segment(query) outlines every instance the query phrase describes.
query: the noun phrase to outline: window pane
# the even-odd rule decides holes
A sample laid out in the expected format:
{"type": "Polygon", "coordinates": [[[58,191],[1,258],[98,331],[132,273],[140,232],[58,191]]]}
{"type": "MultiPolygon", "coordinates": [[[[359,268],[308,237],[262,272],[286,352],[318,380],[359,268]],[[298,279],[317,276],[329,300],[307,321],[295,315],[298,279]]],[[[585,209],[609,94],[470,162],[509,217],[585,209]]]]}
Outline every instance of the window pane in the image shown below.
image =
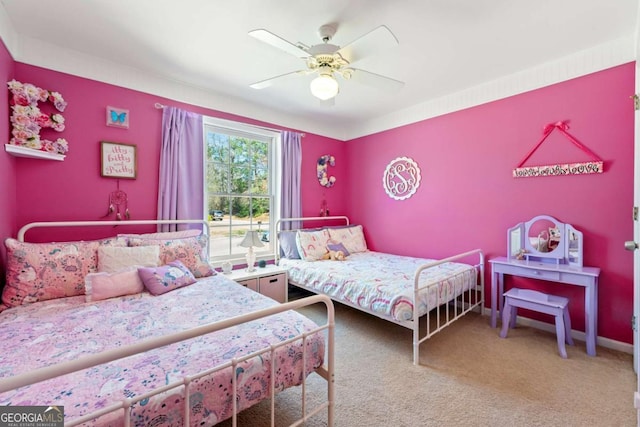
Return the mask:
{"type": "Polygon", "coordinates": [[[260,141],[252,141],[251,148],[252,155],[254,162],[253,164],[256,166],[268,167],[269,147],[268,143],[260,141]]]}
{"type": "Polygon", "coordinates": [[[230,162],[236,164],[247,164],[250,158],[249,147],[249,143],[248,139],[235,137],[230,139],[230,143],[231,151],[230,153],[231,157],[230,162]]]}
{"type": "Polygon", "coordinates": [[[206,176],[206,189],[209,194],[225,194],[228,192],[229,184],[229,173],[228,168],[225,164],[217,163],[210,163],[207,165],[206,176]]]}
{"type": "Polygon", "coordinates": [[[230,170],[231,171],[230,192],[234,194],[240,195],[247,194],[252,180],[252,176],[251,169],[247,167],[233,165],[230,170]]]}
{"type": "Polygon", "coordinates": [[[250,219],[250,197],[233,197],[231,200],[231,214],[233,218],[235,224],[240,224],[238,223],[248,224],[248,220],[250,219]]]}
{"type": "Polygon", "coordinates": [[[268,195],[269,190],[268,186],[269,182],[268,170],[265,168],[259,167],[254,170],[254,175],[253,180],[251,183],[251,193],[255,195],[268,195]]]}
{"type": "Polygon", "coordinates": [[[208,131],[205,136],[207,143],[207,160],[215,162],[225,163],[224,164],[228,163],[229,155],[229,139],[228,135],[220,134],[208,131]]]}

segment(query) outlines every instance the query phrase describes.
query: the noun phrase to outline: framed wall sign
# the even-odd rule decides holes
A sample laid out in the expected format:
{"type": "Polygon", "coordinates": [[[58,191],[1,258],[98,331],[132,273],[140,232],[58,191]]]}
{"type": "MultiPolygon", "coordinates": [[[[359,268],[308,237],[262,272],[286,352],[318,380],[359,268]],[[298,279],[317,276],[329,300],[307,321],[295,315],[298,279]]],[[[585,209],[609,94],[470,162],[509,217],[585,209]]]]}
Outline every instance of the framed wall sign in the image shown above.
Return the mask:
{"type": "Polygon", "coordinates": [[[106,177],[115,178],[136,179],[137,175],[137,166],[136,145],[131,144],[101,141],[101,176],[106,177]]]}

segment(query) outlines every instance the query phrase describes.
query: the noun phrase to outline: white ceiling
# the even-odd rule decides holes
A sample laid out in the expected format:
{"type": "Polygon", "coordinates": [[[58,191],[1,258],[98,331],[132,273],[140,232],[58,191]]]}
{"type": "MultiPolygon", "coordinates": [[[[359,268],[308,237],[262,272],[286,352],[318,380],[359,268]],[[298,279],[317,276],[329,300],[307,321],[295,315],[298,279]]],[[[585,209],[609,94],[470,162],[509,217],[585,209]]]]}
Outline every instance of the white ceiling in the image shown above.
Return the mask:
{"type": "MultiPolygon", "coordinates": [[[[521,84],[528,71],[573,58],[556,79],[567,78],[635,58],[635,40],[638,0],[321,0],[317,1],[299,0],[0,0],[0,34],[16,60],[120,85],[277,124],[347,140],[432,115],[426,106],[483,87],[498,81],[510,81],[514,93],[546,82],[521,84]],[[339,27],[331,43],[343,46],[383,24],[394,33],[400,45],[377,53],[354,64],[359,68],[406,82],[399,92],[379,90],[351,81],[340,80],[341,88],[333,106],[324,106],[310,94],[308,86],[313,76],[298,77],[259,91],[248,87],[251,83],[304,68],[304,61],[246,35],[250,30],[264,28],[293,43],[319,44],[318,27],[331,22],[339,27]]],[[[476,96],[475,104],[489,98],[476,96]]]]}

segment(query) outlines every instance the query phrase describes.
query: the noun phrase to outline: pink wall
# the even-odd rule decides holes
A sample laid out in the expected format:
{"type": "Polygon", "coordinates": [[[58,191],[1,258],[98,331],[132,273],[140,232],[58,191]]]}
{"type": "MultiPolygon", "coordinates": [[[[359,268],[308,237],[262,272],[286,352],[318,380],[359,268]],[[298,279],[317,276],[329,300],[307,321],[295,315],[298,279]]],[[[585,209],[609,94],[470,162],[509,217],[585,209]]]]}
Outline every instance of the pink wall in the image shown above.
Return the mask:
{"type": "MultiPolygon", "coordinates": [[[[7,236],[15,234],[16,228],[16,191],[15,158],[10,156],[4,155],[4,144],[9,141],[10,137],[9,105],[8,96],[9,92],[5,88],[0,91],[0,197],[0,237],[7,236]]],[[[3,42],[0,39],[0,81],[5,82],[9,81],[13,78],[14,72],[14,62],[3,42]]],[[[4,273],[6,252],[4,245],[0,244],[0,283],[0,288],[5,280],[4,273]]]]}
{"type": "MultiPolygon", "coordinates": [[[[120,188],[128,194],[132,219],[156,218],[162,111],[153,106],[157,102],[216,117],[273,126],[229,114],[185,104],[127,89],[16,62],[16,79],[35,84],[41,87],[60,92],[68,103],[64,115],[67,127],[59,136],[63,136],[69,141],[70,151],[63,162],[17,158],[16,174],[18,187],[16,220],[19,228],[28,222],[46,220],[98,220],[108,211],[107,195],[116,189],[116,179],[100,177],[99,141],[122,142],[136,144],[138,152],[138,176],[136,180],[120,179],[120,188]],[[105,126],[105,106],[111,106],[128,109],[130,113],[130,125],[129,130],[105,126]]],[[[315,179],[315,163],[318,156],[328,152],[337,156],[340,163],[332,170],[341,182],[346,167],[341,159],[345,147],[342,142],[307,133],[303,141],[303,208],[305,213],[316,211],[325,190],[315,179]]],[[[338,212],[345,212],[344,201],[338,188],[328,196],[338,212]]],[[[54,233],[44,234],[36,240],[48,240],[54,233]]]]}
{"type": "MultiPolygon", "coordinates": [[[[583,231],[585,239],[585,264],[602,268],[599,289],[599,336],[629,343],[633,342],[630,321],[633,307],[632,254],[624,250],[623,242],[632,238],[631,210],[633,205],[633,108],[629,96],[634,93],[634,64],[630,63],[600,72],[494,102],[347,142],[348,172],[348,211],[354,222],[363,224],[370,247],[375,250],[437,258],[481,247],[488,259],[506,254],[506,229],[539,214],[548,214],[583,231]],[[568,119],[570,133],[605,161],[605,174],[514,179],[511,175],[513,169],[541,138],[543,125],[568,119]],[[408,156],[417,161],[422,171],[422,183],[417,193],[406,201],[394,201],[385,194],[381,181],[386,164],[397,156],[408,156]]],[[[525,165],[535,165],[590,159],[555,130],[525,165]]],[[[584,330],[583,290],[578,287],[530,281],[518,284],[570,297],[573,328],[584,330]]],[[[489,301],[490,274],[487,266],[485,301],[489,301]]]]}
{"type": "MultiPolygon", "coordinates": [[[[585,264],[601,267],[599,313],[599,335],[624,342],[632,342],[630,319],[632,312],[632,255],[622,249],[622,243],[632,237],[633,116],[629,96],[634,90],[634,64],[628,64],[549,87],[348,142],[342,142],[307,133],[303,141],[303,214],[316,216],[325,197],[332,214],[349,214],[354,222],[364,224],[371,249],[402,254],[439,257],[481,246],[488,258],[504,255],[506,248],[506,228],[544,212],[581,229],[585,235],[585,264]],[[543,125],[560,120],[570,120],[570,132],[606,161],[604,175],[512,179],[511,170],[539,139],[543,125]],[[411,156],[421,165],[423,184],[410,200],[393,201],[385,195],[380,179],[387,162],[398,156],[411,156]],[[338,179],[332,189],[321,187],[316,180],[315,161],[324,154],[335,155],[337,164],[328,171],[338,179]]],[[[121,180],[121,188],[129,194],[132,218],[155,218],[161,113],[152,106],[156,101],[213,116],[255,123],[254,121],[153,96],[147,94],[15,62],[3,48],[0,52],[0,74],[62,93],[69,104],[64,114],[68,127],[62,135],[70,142],[70,151],[64,162],[14,158],[0,152],[0,200],[4,208],[0,210],[0,237],[13,236],[19,227],[31,221],[82,219],[98,219],[106,213],[108,193],[116,188],[116,180],[99,177],[99,141],[137,143],[139,156],[138,180],[121,180]],[[105,126],[106,105],[130,109],[131,123],[128,131],[105,126]]],[[[555,132],[527,164],[532,165],[558,160],[579,161],[587,158],[555,132]]],[[[579,302],[583,293],[574,287],[527,281],[522,284],[569,297],[579,302]]],[[[0,100],[0,133],[9,135],[7,91],[0,100]]],[[[584,328],[581,303],[570,304],[574,328],[584,328]]],[[[63,238],[79,238],[67,232],[63,238]]]]}

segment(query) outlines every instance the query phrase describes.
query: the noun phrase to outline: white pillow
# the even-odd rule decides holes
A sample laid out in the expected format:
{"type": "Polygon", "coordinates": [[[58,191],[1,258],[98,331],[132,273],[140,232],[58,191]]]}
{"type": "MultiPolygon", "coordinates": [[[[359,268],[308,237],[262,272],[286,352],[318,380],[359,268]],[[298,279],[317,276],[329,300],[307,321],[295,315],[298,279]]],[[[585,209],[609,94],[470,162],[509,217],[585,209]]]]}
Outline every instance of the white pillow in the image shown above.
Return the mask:
{"type": "Polygon", "coordinates": [[[342,243],[349,252],[352,253],[364,252],[368,250],[364,235],[362,226],[360,225],[348,226],[350,227],[332,228],[328,229],[331,241],[338,243],[342,243]]]}
{"type": "Polygon", "coordinates": [[[313,261],[322,259],[324,255],[328,252],[327,245],[329,243],[330,237],[329,232],[325,229],[320,230],[309,231],[301,230],[297,230],[296,237],[296,245],[301,258],[307,261],[313,261]]]}
{"type": "Polygon", "coordinates": [[[103,272],[112,273],[122,271],[134,266],[153,267],[160,265],[160,247],[156,245],[148,246],[124,247],[116,247],[102,246],[98,248],[98,271],[103,272]]]}

